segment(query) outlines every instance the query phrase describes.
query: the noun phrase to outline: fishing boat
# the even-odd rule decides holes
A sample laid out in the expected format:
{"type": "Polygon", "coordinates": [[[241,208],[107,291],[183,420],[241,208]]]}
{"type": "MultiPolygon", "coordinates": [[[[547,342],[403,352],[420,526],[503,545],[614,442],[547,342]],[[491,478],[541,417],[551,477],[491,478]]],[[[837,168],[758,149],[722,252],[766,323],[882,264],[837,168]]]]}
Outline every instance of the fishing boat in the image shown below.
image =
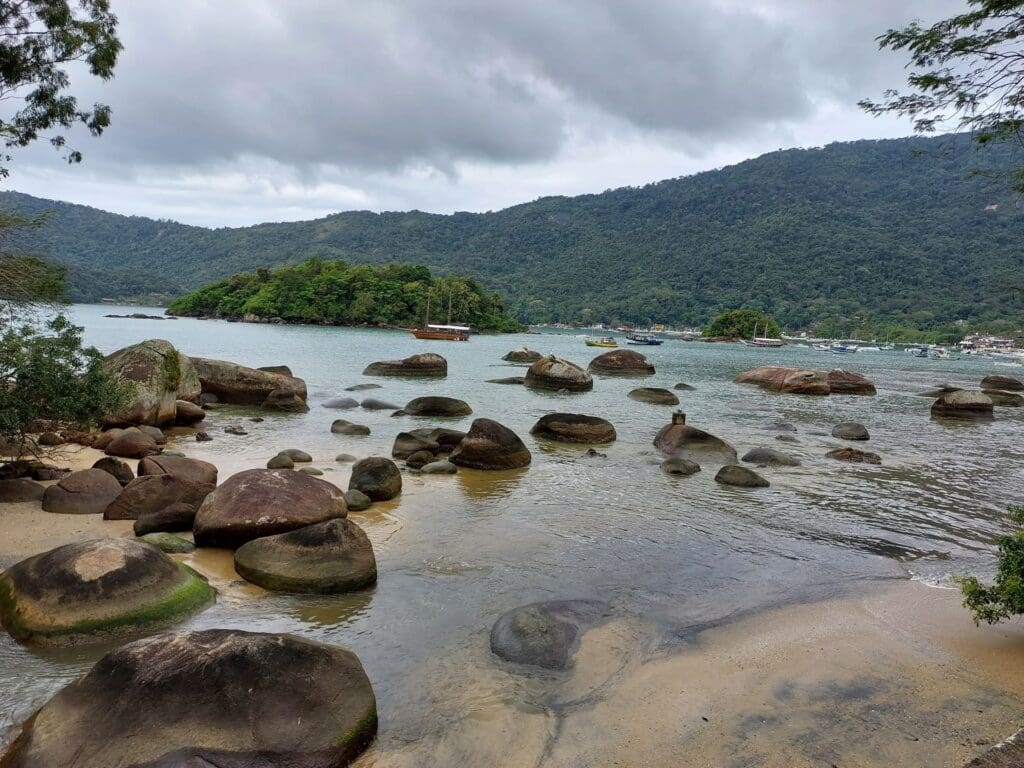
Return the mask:
{"type": "Polygon", "coordinates": [[[836,354],[855,353],[858,349],[858,345],[839,343],[841,342],[836,342],[831,345],[830,350],[832,353],[836,354]]]}
{"type": "Polygon", "coordinates": [[[430,304],[430,295],[428,291],[423,327],[411,329],[411,333],[418,339],[425,340],[468,341],[471,333],[471,327],[451,324],[451,315],[452,303],[451,294],[449,295],[448,324],[429,324],[430,304]]]}
{"type": "Polygon", "coordinates": [[[614,338],[607,337],[597,339],[589,338],[585,339],[585,344],[592,347],[613,348],[618,347],[618,344],[614,338]]]}
{"type": "Polygon", "coordinates": [[[663,344],[663,340],[649,334],[630,333],[626,336],[628,344],[635,345],[647,345],[654,346],[663,344]]]}
{"type": "MultiPolygon", "coordinates": [[[[751,339],[741,339],[742,343],[747,346],[762,348],[775,348],[782,347],[786,344],[781,338],[772,338],[764,336],[760,337],[756,337],[757,325],[755,324],[754,332],[751,339]]],[[[767,324],[766,322],[765,333],[767,333],[767,324]]]]}

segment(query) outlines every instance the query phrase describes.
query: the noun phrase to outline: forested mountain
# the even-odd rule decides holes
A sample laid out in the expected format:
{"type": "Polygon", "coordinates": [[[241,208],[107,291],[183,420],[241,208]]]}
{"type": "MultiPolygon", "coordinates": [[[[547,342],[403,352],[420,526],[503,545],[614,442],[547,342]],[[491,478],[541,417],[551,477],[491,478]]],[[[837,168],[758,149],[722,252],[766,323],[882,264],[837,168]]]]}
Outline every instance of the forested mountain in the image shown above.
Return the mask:
{"type": "Polygon", "coordinates": [[[487,289],[501,291],[514,315],[529,321],[625,320],[699,324],[725,309],[743,307],[766,311],[790,329],[816,322],[841,334],[887,323],[930,329],[962,320],[1021,327],[1024,299],[1009,287],[1024,282],[1024,214],[1005,180],[990,175],[1014,167],[1008,147],[975,151],[965,136],[837,143],[821,149],[779,151],[726,168],[647,185],[576,197],[549,197],[496,212],[452,214],[346,212],[311,221],[215,230],[111,213],[2,192],[0,207],[28,213],[53,210],[50,222],[21,245],[70,267],[77,300],[155,292],[180,293],[239,272],[318,257],[357,263],[401,262],[428,266],[436,272],[475,275],[487,289]]]}

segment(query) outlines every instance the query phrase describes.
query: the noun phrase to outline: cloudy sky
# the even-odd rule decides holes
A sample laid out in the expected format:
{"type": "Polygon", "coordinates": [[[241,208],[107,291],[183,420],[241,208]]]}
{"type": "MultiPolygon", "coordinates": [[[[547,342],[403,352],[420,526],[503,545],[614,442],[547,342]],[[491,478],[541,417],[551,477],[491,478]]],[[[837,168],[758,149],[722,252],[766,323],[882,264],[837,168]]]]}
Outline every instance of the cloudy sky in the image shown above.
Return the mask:
{"type": "Polygon", "coordinates": [[[77,137],[72,143],[86,155],[83,164],[69,167],[44,143],[16,154],[6,188],[122,212],[214,226],[312,218],[341,210],[487,211],[551,194],[576,194],[653,181],[726,165],[783,147],[817,146],[834,141],[908,135],[907,122],[863,116],[855,102],[905,82],[904,57],[878,51],[875,36],[915,18],[931,22],[963,9],[963,0],[467,0],[113,0],[124,48],[114,79],[103,84],[75,75],[73,92],[86,102],[101,100],[114,108],[113,126],[100,139],[77,137]]]}

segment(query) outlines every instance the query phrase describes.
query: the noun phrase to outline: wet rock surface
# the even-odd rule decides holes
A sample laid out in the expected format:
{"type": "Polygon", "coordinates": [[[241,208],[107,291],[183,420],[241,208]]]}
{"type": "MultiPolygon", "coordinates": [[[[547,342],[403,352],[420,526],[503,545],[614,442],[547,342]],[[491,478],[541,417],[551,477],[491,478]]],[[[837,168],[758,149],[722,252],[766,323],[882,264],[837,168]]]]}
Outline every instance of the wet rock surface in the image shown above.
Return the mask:
{"type": "Polygon", "coordinates": [[[593,389],[593,380],[590,374],[574,363],[552,355],[542,358],[531,365],[525,377],[525,385],[530,388],[556,391],[565,390],[571,392],[587,391],[593,389]]]}
{"type": "Polygon", "coordinates": [[[364,369],[363,375],[372,376],[444,377],[447,375],[447,361],[441,355],[434,353],[425,353],[415,355],[399,360],[391,360],[372,363],[364,369]]]}
{"type": "Polygon", "coordinates": [[[402,478],[401,473],[396,464],[389,459],[381,457],[368,457],[357,462],[353,465],[349,485],[350,490],[354,489],[361,492],[374,501],[385,501],[400,495],[402,487],[402,478]]]}
{"type": "Polygon", "coordinates": [[[588,366],[590,372],[602,375],[641,376],[653,375],[656,367],[642,354],[632,349],[615,349],[599,355],[592,360],[588,366]]]}
{"type": "Polygon", "coordinates": [[[469,431],[450,456],[450,461],[457,466],[486,470],[501,470],[525,467],[530,464],[532,457],[522,440],[510,429],[493,420],[482,418],[474,420],[469,431]]]}
{"type": "Polygon", "coordinates": [[[506,661],[560,671],[568,667],[584,631],[608,619],[608,606],[602,602],[583,600],[566,600],[534,603],[516,608],[502,615],[493,625],[490,636],[490,646],[493,653],[506,661]]]}
{"type": "Polygon", "coordinates": [[[739,465],[725,465],[718,472],[715,477],[715,481],[721,484],[737,487],[750,488],[770,487],[769,481],[757,473],[750,469],[739,465]]]}
{"type": "Polygon", "coordinates": [[[537,437],[560,442],[575,443],[608,443],[616,440],[617,434],[613,425],[605,419],[582,414],[564,413],[554,413],[542,416],[531,429],[531,434],[537,437]]]}

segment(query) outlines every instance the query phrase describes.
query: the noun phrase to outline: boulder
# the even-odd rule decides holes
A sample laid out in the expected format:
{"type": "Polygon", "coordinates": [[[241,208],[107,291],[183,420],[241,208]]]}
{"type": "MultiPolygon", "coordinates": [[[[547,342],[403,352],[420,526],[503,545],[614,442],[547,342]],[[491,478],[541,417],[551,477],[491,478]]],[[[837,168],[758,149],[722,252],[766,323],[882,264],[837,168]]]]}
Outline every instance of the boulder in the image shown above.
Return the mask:
{"type": "Polygon", "coordinates": [[[341,453],[336,456],[335,461],[343,463],[354,463],[359,458],[351,454],[341,453]]]}
{"type": "Polygon", "coordinates": [[[101,432],[93,439],[92,447],[98,450],[105,450],[106,448],[116,437],[125,432],[125,430],[121,428],[111,428],[101,432]]]}
{"type": "Polygon", "coordinates": [[[686,383],[681,382],[674,385],[673,389],[680,391],[692,391],[696,388],[686,383]]]}
{"type": "Polygon", "coordinates": [[[102,367],[114,382],[123,383],[128,392],[128,404],[117,413],[106,414],[100,421],[105,425],[148,424],[157,426],[173,422],[176,417],[176,404],[178,400],[197,401],[200,394],[200,381],[190,359],[176,350],[168,341],[158,339],[145,341],[116,351],[104,359],[102,367]]]}
{"type": "Polygon", "coordinates": [[[96,461],[91,468],[103,470],[116,478],[122,487],[126,485],[134,479],[135,475],[129,465],[124,461],[118,458],[106,456],[96,461]]]}
{"type": "Polygon", "coordinates": [[[355,392],[382,388],[382,384],[372,383],[361,383],[346,387],[344,391],[355,392]]]}
{"type": "Polygon", "coordinates": [[[364,369],[363,375],[374,376],[442,377],[447,376],[447,361],[441,355],[434,353],[424,353],[411,356],[401,360],[391,360],[372,363],[364,369]]]}
{"type": "Polygon", "coordinates": [[[321,476],[325,473],[318,468],[310,466],[300,467],[297,471],[300,472],[298,473],[316,477],[321,476]]]}
{"type": "Polygon", "coordinates": [[[843,461],[858,463],[881,464],[881,458],[878,454],[853,448],[841,448],[828,451],[825,455],[828,458],[843,461]]]}
{"type": "Polygon", "coordinates": [[[529,451],[518,436],[510,429],[492,419],[480,418],[474,420],[469,431],[459,445],[451,454],[450,461],[458,466],[484,470],[504,470],[525,467],[530,464],[532,457],[529,451]]]}
{"type": "Polygon", "coordinates": [[[286,376],[293,377],[293,373],[289,366],[285,365],[272,365],[270,366],[261,366],[257,368],[257,370],[286,376]]]}
{"type": "Polygon", "coordinates": [[[502,615],[493,625],[490,635],[490,647],[493,653],[506,661],[555,670],[565,669],[569,665],[584,631],[608,618],[608,607],[603,603],[585,600],[535,602],[516,608],[502,615]]]}
{"type": "Polygon", "coordinates": [[[426,474],[457,474],[457,469],[456,465],[446,460],[432,461],[420,468],[421,473],[426,474]]]}
{"type": "Polygon", "coordinates": [[[289,389],[275,389],[269,393],[266,399],[262,404],[263,409],[273,411],[288,413],[303,413],[309,410],[308,406],[305,401],[295,390],[289,389]]]}
{"type": "Polygon", "coordinates": [[[557,391],[564,390],[571,392],[588,391],[593,388],[593,380],[589,373],[570,361],[564,360],[551,355],[540,359],[531,365],[527,372],[525,379],[525,385],[531,388],[557,391]]]}
{"type": "Polygon", "coordinates": [[[560,442],[573,443],[608,443],[617,440],[615,427],[605,419],[581,414],[563,413],[554,413],[542,416],[531,429],[531,434],[537,437],[560,442]]]}
{"type": "Polygon", "coordinates": [[[153,437],[142,432],[131,430],[125,430],[111,440],[105,450],[106,455],[128,458],[140,459],[149,455],[159,453],[160,449],[153,437]]]}
{"type": "Polygon", "coordinates": [[[66,441],[58,434],[54,432],[44,432],[38,436],[36,442],[39,446],[48,447],[53,447],[61,445],[66,441]]]}
{"type": "Polygon", "coordinates": [[[385,401],[375,398],[365,398],[360,404],[362,408],[370,410],[397,410],[401,408],[396,404],[385,401]]]}
{"type": "Polygon", "coordinates": [[[171,533],[161,532],[151,532],[138,537],[138,540],[144,543],[155,547],[163,552],[170,554],[187,554],[195,551],[195,545],[191,542],[184,538],[171,533]]]}
{"type": "Polygon", "coordinates": [[[135,520],[146,513],[161,510],[173,504],[182,503],[196,509],[214,488],[213,484],[199,484],[174,475],[162,474],[139,477],[127,484],[103,511],[105,520],[135,520]]]}
{"type": "Polygon", "coordinates": [[[350,489],[344,493],[345,498],[348,510],[357,512],[366,510],[373,504],[372,499],[362,492],[356,489],[350,489]]]}
{"type": "Polygon", "coordinates": [[[507,385],[521,385],[525,384],[525,377],[517,376],[509,377],[488,380],[484,383],[489,383],[507,385]]]}
{"type": "Polygon", "coordinates": [[[637,388],[630,391],[627,396],[631,399],[657,405],[678,405],[680,401],[676,395],[669,390],[662,388],[637,388]]]}
{"type": "Polygon", "coordinates": [[[196,459],[161,455],[143,458],[138,464],[138,476],[166,474],[183,478],[197,484],[204,484],[217,485],[218,471],[216,466],[210,463],[196,459]]]}
{"type": "Polygon", "coordinates": [[[46,487],[28,478],[0,479],[0,503],[37,502],[43,499],[46,487]]]}
{"type": "Polygon", "coordinates": [[[137,431],[152,438],[157,445],[165,445],[167,441],[167,437],[163,430],[157,427],[149,425],[137,425],[139,426],[131,427],[125,431],[130,432],[137,431]]]}
{"type": "Polygon", "coordinates": [[[772,366],[764,366],[741,373],[734,379],[735,383],[755,385],[770,391],[795,394],[818,395],[827,395],[831,392],[826,372],[803,369],[795,369],[772,366]]]}
{"type": "Polygon", "coordinates": [[[631,349],[615,349],[599,355],[592,360],[588,367],[588,371],[603,375],[642,376],[655,374],[655,368],[643,354],[631,349]]]}
{"type": "Polygon", "coordinates": [[[436,458],[434,454],[425,450],[413,452],[406,460],[406,466],[412,469],[419,469],[428,464],[433,462],[436,458]]]}
{"type": "Polygon", "coordinates": [[[726,442],[702,430],[685,424],[685,417],[678,413],[673,416],[673,421],[658,432],[654,440],[655,447],[663,454],[669,457],[681,457],[698,463],[705,462],[735,464],[737,460],[736,450],[726,442]]]}
{"type": "Polygon", "coordinates": [[[801,462],[796,458],[777,450],[769,448],[756,448],[749,451],[742,457],[742,461],[760,466],[781,467],[791,467],[800,466],[801,462]]]}
{"type": "Polygon", "coordinates": [[[422,451],[426,451],[433,455],[440,451],[440,444],[424,435],[419,435],[408,432],[402,432],[397,435],[393,444],[392,453],[392,457],[400,459],[406,459],[415,453],[422,451]]]}
{"type": "Polygon", "coordinates": [[[269,469],[294,469],[294,461],[288,456],[284,454],[278,454],[267,461],[266,466],[269,469]]]}
{"type": "Polygon", "coordinates": [[[358,407],[359,403],[355,398],[349,397],[344,397],[340,398],[333,398],[322,403],[322,407],[330,409],[349,409],[358,407]]]}
{"type": "Polygon", "coordinates": [[[831,433],[832,437],[848,440],[863,441],[869,440],[869,433],[866,427],[860,423],[852,422],[844,422],[834,426],[831,433]]]}
{"type": "Polygon", "coordinates": [[[370,743],[376,731],[376,705],[372,687],[356,655],[344,648],[294,636],[215,629],[167,633],[125,645],[101,658],[86,675],[61,690],[22,726],[21,732],[4,757],[3,768],[111,768],[118,765],[139,768],[324,768],[347,765],[370,743]]]}
{"type": "Polygon", "coordinates": [[[983,392],[992,400],[995,407],[1020,407],[1024,406],[1024,396],[1019,394],[1000,390],[984,389],[983,392]]]}
{"type": "Polygon", "coordinates": [[[370,431],[369,427],[364,425],[358,424],[341,419],[332,422],[331,429],[332,433],[352,436],[361,435],[369,435],[370,431]]]}
{"type": "Polygon", "coordinates": [[[179,564],[157,549],[131,538],[101,538],[65,545],[23,560],[0,574],[0,623],[19,642],[55,645],[99,640],[168,626],[213,603],[215,591],[188,568],[179,564]]]}
{"type": "Polygon", "coordinates": [[[185,425],[191,425],[205,418],[206,412],[201,406],[191,402],[183,400],[177,400],[175,404],[175,423],[185,425]]]}
{"type": "Polygon", "coordinates": [[[520,347],[505,354],[501,359],[508,362],[532,364],[543,356],[538,352],[528,349],[524,347],[520,347]]]}
{"type": "Polygon", "coordinates": [[[374,501],[385,501],[400,495],[402,488],[402,479],[400,470],[394,462],[389,459],[381,457],[367,457],[353,464],[348,488],[360,491],[374,501]]]}
{"type": "Polygon", "coordinates": [[[437,396],[427,396],[413,399],[406,404],[403,409],[406,414],[414,416],[458,417],[472,414],[472,408],[465,402],[456,398],[437,396]]]}
{"type": "Polygon", "coordinates": [[[348,519],[334,519],[286,533],[257,539],[245,544],[235,551],[234,562],[237,573],[248,581],[268,590],[299,593],[338,594],[371,587],[377,580],[376,562],[370,541],[362,529],[348,519]]]}
{"type": "Polygon", "coordinates": [[[673,475],[688,476],[701,471],[699,464],[683,458],[676,457],[666,459],[660,463],[660,468],[665,472],[673,475]]]}
{"type": "Polygon", "coordinates": [[[216,395],[219,402],[231,404],[254,405],[262,405],[275,390],[288,390],[304,401],[307,397],[307,390],[305,382],[299,378],[249,367],[226,361],[191,357],[202,387],[202,392],[216,395]]]}
{"type": "Polygon", "coordinates": [[[284,455],[288,457],[295,463],[309,463],[313,460],[310,454],[299,449],[294,448],[290,448],[279,452],[279,455],[284,455]]]}
{"type": "Polygon", "coordinates": [[[868,396],[876,395],[875,385],[865,377],[856,373],[839,369],[833,369],[827,373],[827,378],[830,394],[868,396]]]}
{"type": "Polygon", "coordinates": [[[465,437],[466,433],[461,431],[443,427],[437,427],[435,428],[420,428],[409,431],[409,434],[419,438],[425,438],[427,441],[437,443],[439,447],[436,452],[445,453],[449,453],[457,447],[465,437]]]}
{"type": "Polygon", "coordinates": [[[110,503],[115,500],[122,491],[122,486],[114,476],[100,469],[91,468],[71,473],[54,485],[46,488],[42,500],[43,511],[65,514],[101,514],[110,503]]]}
{"type": "Polygon", "coordinates": [[[982,392],[973,390],[957,390],[952,392],[945,393],[936,399],[931,407],[931,417],[984,420],[991,419],[993,415],[993,399],[982,392]]]}
{"type": "Polygon", "coordinates": [[[982,389],[992,389],[1010,392],[1020,392],[1024,391],[1024,382],[1014,377],[1007,375],[990,375],[983,378],[980,385],[982,389]]]}
{"type": "Polygon", "coordinates": [[[749,488],[770,487],[769,481],[752,470],[738,465],[732,465],[724,465],[718,472],[715,477],[715,481],[722,484],[739,487],[749,488]]]}
{"type": "Polygon", "coordinates": [[[225,481],[204,499],[197,513],[193,529],[196,546],[235,548],[252,539],[286,532],[306,526],[346,516],[347,509],[342,491],[326,481],[288,470],[254,469],[237,473],[225,481]]]}
{"type": "Polygon", "coordinates": [[[163,532],[189,531],[192,529],[198,506],[199,505],[186,502],[175,502],[161,508],[150,510],[140,513],[133,526],[133,531],[136,536],[143,536],[150,533],[163,532]]]}

